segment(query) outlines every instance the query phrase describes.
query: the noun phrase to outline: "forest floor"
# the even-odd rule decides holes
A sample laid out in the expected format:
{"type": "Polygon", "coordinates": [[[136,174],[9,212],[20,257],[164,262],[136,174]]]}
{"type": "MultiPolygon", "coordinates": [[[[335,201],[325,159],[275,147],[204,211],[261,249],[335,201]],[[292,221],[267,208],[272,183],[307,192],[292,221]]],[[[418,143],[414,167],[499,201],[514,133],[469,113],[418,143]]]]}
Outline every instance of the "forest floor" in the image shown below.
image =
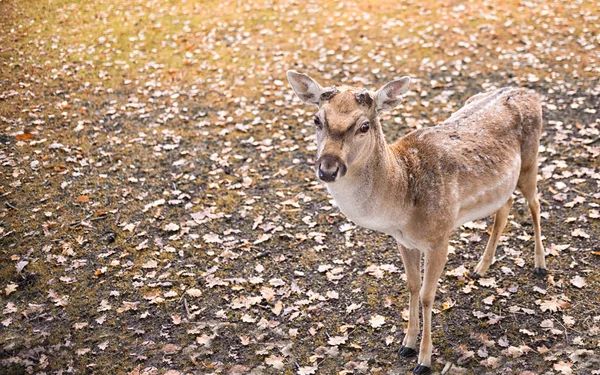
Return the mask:
{"type": "Polygon", "coordinates": [[[508,85],[532,88],[543,95],[544,127],[540,150],[539,185],[549,276],[533,277],[533,230],[526,204],[518,193],[492,267],[482,280],[467,277],[481,256],[491,228],[491,218],[461,226],[452,236],[449,260],[438,288],[433,317],[434,373],[459,374],[600,374],[600,77],[600,9],[594,1],[429,2],[380,0],[365,2],[341,1],[132,1],[0,0],[0,374],[401,374],[410,373],[416,362],[396,355],[406,327],[408,299],[403,265],[392,238],[356,226],[343,216],[313,172],[316,142],[312,120],[316,108],[300,104],[284,75],[289,68],[310,74],[324,85],[348,84],[375,89],[397,76],[408,75],[414,80],[401,108],[381,117],[387,139],[392,141],[412,130],[440,123],[476,93],[508,85]]]}

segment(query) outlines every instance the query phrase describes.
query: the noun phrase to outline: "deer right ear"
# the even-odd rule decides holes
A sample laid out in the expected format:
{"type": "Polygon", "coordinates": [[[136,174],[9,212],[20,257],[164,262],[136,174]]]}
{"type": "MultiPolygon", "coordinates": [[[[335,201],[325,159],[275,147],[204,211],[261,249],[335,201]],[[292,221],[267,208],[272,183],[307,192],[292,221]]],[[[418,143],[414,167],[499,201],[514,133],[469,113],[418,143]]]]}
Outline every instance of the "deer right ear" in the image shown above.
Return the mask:
{"type": "Polygon", "coordinates": [[[287,77],[294,91],[297,95],[303,102],[312,104],[319,105],[320,97],[322,92],[324,91],[321,85],[320,85],[312,78],[305,74],[299,73],[293,70],[289,70],[287,73],[287,77]]]}
{"type": "Polygon", "coordinates": [[[376,104],[376,108],[377,112],[383,112],[392,110],[400,103],[401,99],[401,95],[406,92],[410,83],[410,78],[407,76],[402,77],[402,78],[389,82],[377,91],[375,100],[376,104]]]}

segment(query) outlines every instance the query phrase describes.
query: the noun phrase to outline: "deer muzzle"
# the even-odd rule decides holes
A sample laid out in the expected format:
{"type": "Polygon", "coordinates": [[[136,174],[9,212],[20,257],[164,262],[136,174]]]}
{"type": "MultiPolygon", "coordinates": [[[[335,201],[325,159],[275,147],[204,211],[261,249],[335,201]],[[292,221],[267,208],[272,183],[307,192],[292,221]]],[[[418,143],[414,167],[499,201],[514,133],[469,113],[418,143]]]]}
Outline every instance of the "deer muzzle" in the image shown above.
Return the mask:
{"type": "Polygon", "coordinates": [[[320,180],[324,182],[329,183],[333,182],[342,177],[346,174],[347,167],[343,161],[339,156],[331,154],[326,154],[321,156],[317,162],[317,175],[320,180]]]}

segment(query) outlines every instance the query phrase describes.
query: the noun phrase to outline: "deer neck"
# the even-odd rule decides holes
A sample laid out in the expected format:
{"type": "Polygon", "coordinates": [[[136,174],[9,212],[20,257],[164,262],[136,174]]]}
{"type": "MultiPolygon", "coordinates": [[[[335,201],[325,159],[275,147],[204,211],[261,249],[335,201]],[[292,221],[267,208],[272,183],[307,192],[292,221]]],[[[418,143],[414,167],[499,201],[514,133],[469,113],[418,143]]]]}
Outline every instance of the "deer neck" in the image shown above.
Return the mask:
{"type": "Polygon", "coordinates": [[[405,210],[403,209],[407,187],[406,170],[404,162],[394,154],[381,134],[374,146],[366,154],[357,165],[353,165],[348,168],[348,173],[341,179],[334,183],[327,184],[327,189],[342,212],[351,220],[360,226],[389,233],[392,226],[399,224],[397,215],[405,210]]]}

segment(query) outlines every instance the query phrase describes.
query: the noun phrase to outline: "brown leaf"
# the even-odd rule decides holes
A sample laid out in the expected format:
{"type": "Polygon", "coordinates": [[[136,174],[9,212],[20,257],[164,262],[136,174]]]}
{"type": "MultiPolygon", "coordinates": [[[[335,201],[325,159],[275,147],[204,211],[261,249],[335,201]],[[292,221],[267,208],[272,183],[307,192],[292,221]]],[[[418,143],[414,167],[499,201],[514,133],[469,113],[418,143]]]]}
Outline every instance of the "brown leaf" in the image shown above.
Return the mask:
{"type": "Polygon", "coordinates": [[[172,354],[177,353],[180,349],[180,347],[176,345],[172,344],[168,343],[170,344],[165,344],[162,348],[163,353],[168,354],[172,354]]]}
{"type": "Polygon", "coordinates": [[[34,138],[34,135],[28,132],[25,132],[21,134],[18,134],[15,136],[16,140],[21,141],[26,141],[30,140],[34,138]]]}
{"type": "Polygon", "coordinates": [[[82,203],[86,203],[90,201],[89,197],[86,195],[81,195],[77,197],[76,200],[82,203]]]}

